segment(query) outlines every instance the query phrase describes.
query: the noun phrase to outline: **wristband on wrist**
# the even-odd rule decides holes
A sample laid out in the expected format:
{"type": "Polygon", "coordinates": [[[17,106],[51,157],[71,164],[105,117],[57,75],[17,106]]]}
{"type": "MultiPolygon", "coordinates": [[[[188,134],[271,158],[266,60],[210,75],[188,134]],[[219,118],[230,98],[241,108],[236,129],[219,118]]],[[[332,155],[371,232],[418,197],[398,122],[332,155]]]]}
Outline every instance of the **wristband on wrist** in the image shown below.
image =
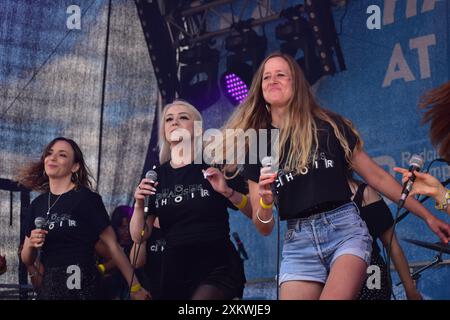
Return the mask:
{"type": "Polygon", "coordinates": [[[266,224],[270,223],[273,219],[273,211],[271,217],[267,220],[262,220],[259,216],[259,210],[260,212],[259,208],[256,213],[256,216],[257,218],[261,223],[266,224]]]}
{"type": "Polygon", "coordinates": [[[138,282],[137,284],[133,285],[130,290],[132,292],[130,293],[135,293],[139,291],[142,287],[138,282]]]}
{"type": "Polygon", "coordinates": [[[247,205],[248,199],[246,195],[242,195],[242,197],[241,202],[237,205],[235,206],[239,209],[242,210],[247,205]]]}
{"type": "Polygon", "coordinates": [[[450,204],[450,189],[446,189],[446,191],[444,197],[440,203],[436,202],[435,208],[439,210],[445,211],[450,204]]]}
{"type": "Polygon", "coordinates": [[[98,270],[102,273],[100,274],[104,274],[106,270],[106,268],[104,264],[98,264],[97,266],[98,270]]]}
{"type": "Polygon", "coordinates": [[[264,203],[263,199],[262,198],[261,196],[259,202],[262,208],[264,209],[268,209],[272,208],[273,203],[269,204],[269,205],[264,203]]]}

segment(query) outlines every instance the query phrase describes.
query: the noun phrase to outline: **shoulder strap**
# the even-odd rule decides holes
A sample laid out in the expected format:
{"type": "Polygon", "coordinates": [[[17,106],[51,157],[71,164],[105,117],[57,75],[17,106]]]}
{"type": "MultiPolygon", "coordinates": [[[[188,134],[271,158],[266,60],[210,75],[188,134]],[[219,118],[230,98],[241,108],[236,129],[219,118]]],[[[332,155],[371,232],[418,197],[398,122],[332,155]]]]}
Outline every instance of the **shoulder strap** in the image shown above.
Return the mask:
{"type": "Polygon", "coordinates": [[[360,208],[362,207],[363,197],[364,191],[367,185],[366,183],[361,183],[358,187],[358,188],[353,199],[353,200],[358,207],[360,208]]]}

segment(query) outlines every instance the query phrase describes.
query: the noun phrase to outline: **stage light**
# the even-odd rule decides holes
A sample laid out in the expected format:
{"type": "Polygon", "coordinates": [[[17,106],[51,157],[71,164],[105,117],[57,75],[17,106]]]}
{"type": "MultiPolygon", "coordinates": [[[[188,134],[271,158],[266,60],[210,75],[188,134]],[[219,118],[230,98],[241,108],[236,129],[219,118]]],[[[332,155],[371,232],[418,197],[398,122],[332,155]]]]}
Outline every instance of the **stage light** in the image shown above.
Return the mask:
{"type": "Polygon", "coordinates": [[[248,93],[248,86],[239,76],[232,72],[227,72],[222,75],[221,82],[222,90],[227,98],[233,105],[237,105],[243,102],[246,97],[247,97],[248,93]]]}
{"type": "Polygon", "coordinates": [[[210,47],[207,43],[196,43],[189,49],[181,51],[179,57],[180,63],[184,64],[180,70],[180,93],[179,97],[191,103],[201,111],[213,105],[220,98],[220,92],[218,84],[218,73],[219,51],[210,47]]]}
{"type": "Polygon", "coordinates": [[[241,103],[247,95],[253,75],[261,62],[264,58],[267,45],[267,39],[263,36],[258,35],[251,27],[251,20],[242,21],[235,25],[233,31],[225,40],[225,47],[231,54],[227,57],[226,66],[226,70],[221,78],[221,83],[222,91],[229,101],[234,105],[241,103]]]}

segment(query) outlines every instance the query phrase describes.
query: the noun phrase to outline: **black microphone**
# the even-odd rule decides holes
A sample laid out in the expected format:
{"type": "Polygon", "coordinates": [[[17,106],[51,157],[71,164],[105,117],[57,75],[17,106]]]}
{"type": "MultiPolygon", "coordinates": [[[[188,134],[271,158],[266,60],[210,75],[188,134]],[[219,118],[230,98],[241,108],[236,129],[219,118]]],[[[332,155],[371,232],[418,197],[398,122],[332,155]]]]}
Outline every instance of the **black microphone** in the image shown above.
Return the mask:
{"type": "MultiPolygon", "coordinates": [[[[44,225],[45,225],[46,221],[47,220],[43,217],[40,216],[35,218],[34,222],[36,229],[42,230],[44,225]]],[[[41,248],[37,248],[37,257],[38,259],[41,255],[41,248]]]]}
{"type": "MultiPolygon", "coordinates": [[[[153,181],[154,182],[158,181],[157,180],[157,174],[154,170],[150,170],[146,172],[145,178],[153,181]]],[[[144,199],[144,214],[146,217],[149,213],[149,202],[150,198],[147,194],[144,199]]]]}
{"type": "Polygon", "coordinates": [[[243,244],[239,237],[237,232],[233,232],[232,235],[236,243],[238,250],[239,253],[243,259],[244,260],[248,260],[248,256],[243,244]]]}
{"type": "Polygon", "coordinates": [[[34,222],[36,229],[37,229],[41,230],[43,227],[46,221],[47,220],[43,217],[40,216],[35,218],[34,222]]]}
{"type": "Polygon", "coordinates": [[[413,184],[416,178],[414,174],[414,171],[420,171],[423,165],[424,161],[424,160],[420,155],[414,154],[411,158],[409,162],[410,167],[409,168],[409,172],[412,172],[412,176],[403,184],[403,187],[400,199],[398,203],[398,208],[402,208],[406,200],[408,195],[412,189],[413,184]]]}

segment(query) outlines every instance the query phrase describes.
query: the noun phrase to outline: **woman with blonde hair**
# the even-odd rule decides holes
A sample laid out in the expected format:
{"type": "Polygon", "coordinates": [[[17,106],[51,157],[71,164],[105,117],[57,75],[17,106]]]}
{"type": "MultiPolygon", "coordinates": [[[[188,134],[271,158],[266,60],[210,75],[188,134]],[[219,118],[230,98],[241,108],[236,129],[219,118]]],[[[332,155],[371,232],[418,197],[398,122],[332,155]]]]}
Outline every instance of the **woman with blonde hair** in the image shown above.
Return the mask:
{"type": "MultiPolygon", "coordinates": [[[[381,168],[364,152],[362,140],[349,120],[320,106],[312,94],[303,73],[294,59],[286,54],[276,53],[268,56],[261,64],[255,75],[247,98],[231,116],[224,129],[279,129],[279,170],[274,174],[270,168],[261,168],[261,164],[245,164],[243,175],[248,179],[253,220],[260,233],[267,236],[274,228],[273,208],[274,196],[270,187],[276,181],[276,188],[280,220],[287,220],[287,230],[283,247],[279,281],[281,285],[280,292],[281,299],[355,299],[362,286],[370,258],[372,240],[355,204],[351,200],[351,193],[345,176],[350,166],[372,187],[394,201],[400,198],[401,187],[396,180],[381,168]]],[[[407,208],[425,220],[428,225],[445,243],[449,240],[450,226],[433,216],[415,200],[409,199],[406,204],[407,208]]]]}
{"type": "Polygon", "coordinates": [[[159,128],[160,166],[155,169],[158,177],[157,183],[143,178],[135,192],[135,205],[130,227],[132,238],[135,243],[140,243],[148,239],[151,233],[155,218],[158,217],[161,230],[166,241],[162,256],[161,299],[192,299],[196,300],[229,299],[242,296],[245,279],[240,259],[229,238],[228,207],[236,207],[249,216],[251,215],[251,208],[245,195],[235,190],[241,188],[228,186],[235,181],[226,181],[221,171],[204,163],[194,163],[194,158],[203,151],[202,146],[197,144],[201,132],[194,133],[194,121],[202,121],[201,115],[194,106],[184,101],[177,100],[165,106],[163,110],[159,128]],[[150,196],[148,215],[144,213],[144,196],[150,196]]]}

